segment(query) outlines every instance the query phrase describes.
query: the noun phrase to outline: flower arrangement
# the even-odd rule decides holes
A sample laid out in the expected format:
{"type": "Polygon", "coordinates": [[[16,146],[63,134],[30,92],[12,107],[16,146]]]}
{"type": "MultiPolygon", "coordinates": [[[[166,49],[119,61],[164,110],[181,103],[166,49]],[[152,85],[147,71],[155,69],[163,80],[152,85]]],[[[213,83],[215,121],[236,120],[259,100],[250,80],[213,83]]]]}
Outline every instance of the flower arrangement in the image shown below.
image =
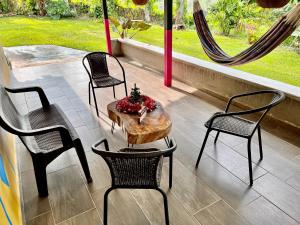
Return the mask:
{"type": "Polygon", "coordinates": [[[124,113],[133,114],[137,114],[142,108],[144,105],[147,109],[147,112],[151,112],[152,111],[156,108],[157,104],[156,104],[155,100],[154,100],[148,96],[144,95],[141,95],[141,94],[138,87],[137,87],[135,83],[134,88],[132,88],[131,95],[122,99],[117,102],[116,106],[117,110],[124,113]]]}

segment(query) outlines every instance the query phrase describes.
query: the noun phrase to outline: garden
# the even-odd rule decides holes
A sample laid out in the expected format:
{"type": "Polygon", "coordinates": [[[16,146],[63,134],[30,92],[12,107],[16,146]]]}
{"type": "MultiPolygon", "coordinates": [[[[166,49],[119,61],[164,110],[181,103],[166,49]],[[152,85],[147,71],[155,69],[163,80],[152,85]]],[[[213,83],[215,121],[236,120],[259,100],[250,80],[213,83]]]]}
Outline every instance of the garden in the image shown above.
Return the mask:
{"type": "MultiPolygon", "coordinates": [[[[13,46],[43,44],[50,44],[90,51],[105,50],[105,39],[104,28],[102,24],[102,12],[101,1],[89,0],[0,0],[0,45],[7,46],[13,46]]],[[[208,0],[201,2],[210,26],[218,43],[230,54],[237,54],[252,44],[270,28],[274,22],[293,7],[299,0],[294,0],[284,7],[277,9],[264,9],[258,6],[255,1],[245,0],[208,0]]],[[[150,0],[144,7],[134,5],[131,1],[121,0],[107,1],[113,37],[130,38],[143,42],[163,47],[163,1],[150,0]]],[[[235,66],[234,68],[297,86],[300,86],[300,33],[299,29],[277,49],[262,59],[242,66],[235,66]]],[[[209,60],[202,48],[195,30],[192,13],[192,0],[174,0],[173,15],[174,32],[173,37],[173,47],[174,51],[182,53],[205,60],[209,60]]]]}

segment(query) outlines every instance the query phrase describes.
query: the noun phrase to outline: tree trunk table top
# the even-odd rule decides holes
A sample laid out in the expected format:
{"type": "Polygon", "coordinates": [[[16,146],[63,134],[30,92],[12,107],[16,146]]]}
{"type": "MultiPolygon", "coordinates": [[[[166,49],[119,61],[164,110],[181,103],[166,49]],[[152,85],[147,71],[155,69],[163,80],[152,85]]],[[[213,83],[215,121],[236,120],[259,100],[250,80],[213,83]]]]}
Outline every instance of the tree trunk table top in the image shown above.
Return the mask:
{"type": "Polygon", "coordinates": [[[153,111],[148,113],[141,123],[138,122],[139,116],[135,114],[127,114],[120,112],[116,109],[116,105],[117,101],[115,101],[107,105],[108,115],[111,120],[119,125],[125,133],[127,137],[128,144],[141,144],[150,142],[158,140],[168,136],[171,129],[172,123],[168,114],[163,108],[160,103],[157,103],[157,108],[153,111]]]}

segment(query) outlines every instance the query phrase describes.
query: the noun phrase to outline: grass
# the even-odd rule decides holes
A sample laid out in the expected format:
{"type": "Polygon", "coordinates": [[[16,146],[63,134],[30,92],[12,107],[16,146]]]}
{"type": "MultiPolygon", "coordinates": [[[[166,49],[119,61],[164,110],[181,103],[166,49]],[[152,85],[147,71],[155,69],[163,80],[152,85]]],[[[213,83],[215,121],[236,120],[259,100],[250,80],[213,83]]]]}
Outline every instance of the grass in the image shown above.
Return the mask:
{"type": "MultiPolygon", "coordinates": [[[[10,17],[0,18],[0,45],[5,46],[15,46],[39,44],[50,44],[63,46],[78,49],[90,51],[105,50],[105,36],[102,21],[91,19],[73,19],[53,20],[45,18],[10,17]]],[[[241,66],[236,66],[234,68],[261,76],[280,81],[300,87],[300,55],[283,47],[279,47],[274,51],[260,60],[241,66]]],[[[174,51],[182,53],[202,59],[209,60],[200,45],[199,40],[195,31],[174,31],[173,42],[174,51]]],[[[230,54],[235,54],[248,47],[246,40],[241,38],[227,37],[215,35],[215,37],[218,43],[230,54]]],[[[137,34],[134,39],[147,43],[163,47],[163,29],[158,26],[153,26],[150,30],[137,34]]],[[[113,32],[112,37],[118,37],[113,32]]]]}

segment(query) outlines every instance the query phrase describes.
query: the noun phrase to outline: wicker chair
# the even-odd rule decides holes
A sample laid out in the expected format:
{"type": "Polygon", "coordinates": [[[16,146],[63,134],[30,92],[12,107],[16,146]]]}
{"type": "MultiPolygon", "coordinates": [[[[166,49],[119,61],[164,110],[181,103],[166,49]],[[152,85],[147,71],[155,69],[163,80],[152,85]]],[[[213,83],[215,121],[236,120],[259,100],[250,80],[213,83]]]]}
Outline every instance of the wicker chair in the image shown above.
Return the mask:
{"type": "Polygon", "coordinates": [[[110,171],[112,179],[112,186],[104,193],[104,225],[107,225],[107,215],[108,195],[112,190],[120,188],[137,189],[154,189],[158,191],[162,194],[164,202],[165,220],[166,224],[168,225],[169,221],[167,197],[163,190],[159,188],[161,176],[163,160],[163,156],[168,156],[175,151],[177,146],[174,140],[170,138],[169,144],[169,148],[165,150],[161,150],[153,148],[147,149],[138,149],[126,148],[122,149],[117,152],[110,152],[107,140],[103,139],[95,144],[92,148],[93,152],[100,155],[106,162],[110,171]],[[97,147],[103,142],[106,150],[107,151],[97,150],[97,147]]]}
{"type": "Polygon", "coordinates": [[[91,104],[91,98],[90,93],[92,88],[92,90],[95,104],[97,115],[99,117],[97,102],[94,89],[98,88],[113,87],[113,91],[114,97],[115,99],[115,86],[122,84],[124,84],[126,97],[128,95],[126,82],[125,71],[123,67],[117,58],[110,54],[105,52],[93,52],[88,54],[83,58],[82,62],[85,69],[89,76],[90,81],[89,82],[89,104],[91,104]],[[120,67],[122,71],[123,77],[123,81],[120,80],[111,76],[108,69],[107,60],[106,61],[107,56],[111,57],[111,58],[116,60],[117,63],[120,67]],[[85,62],[88,61],[89,66],[89,70],[85,62]]]}
{"type": "Polygon", "coordinates": [[[84,150],[81,142],[75,130],[64,114],[58,106],[54,104],[50,104],[43,90],[39,87],[32,87],[13,89],[5,88],[0,86],[0,126],[9,132],[19,136],[19,137],[30,153],[33,163],[35,174],[38,191],[40,196],[44,197],[48,195],[47,179],[46,174],[46,166],[62,153],[67,150],[75,147],[78,156],[84,171],[87,181],[92,183],[92,180],[84,150]],[[25,115],[20,114],[11,100],[7,92],[14,93],[37,92],[43,107],[32,111],[25,115]]]}
{"type": "Polygon", "coordinates": [[[253,184],[252,166],[251,151],[251,140],[256,130],[258,131],[259,146],[260,152],[260,161],[263,157],[260,123],[264,117],[269,111],[273,107],[277,105],[285,99],[285,96],[283,92],[275,90],[264,90],[250,93],[242,94],[231,97],[226,107],[224,112],[216,112],[205,124],[206,129],[207,127],[207,132],[205,137],[197,160],[196,167],[198,167],[206,142],[211,131],[217,131],[217,134],[215,138],[214,143],[216,143],[221,132],[241,137],[248,139],[248,157],[250,185],[251,187],[253,184]],[[266,95],[273,95],[271,100],[268,104],[254,109],[236,112],[228,112],[231,104],[234,99],[243,97],[252,96],[259,97],[263,97],[266,95]],[[254,114],[257,113],[261,113],[258,119],[254,121],[239,117],[254,114]]]}

